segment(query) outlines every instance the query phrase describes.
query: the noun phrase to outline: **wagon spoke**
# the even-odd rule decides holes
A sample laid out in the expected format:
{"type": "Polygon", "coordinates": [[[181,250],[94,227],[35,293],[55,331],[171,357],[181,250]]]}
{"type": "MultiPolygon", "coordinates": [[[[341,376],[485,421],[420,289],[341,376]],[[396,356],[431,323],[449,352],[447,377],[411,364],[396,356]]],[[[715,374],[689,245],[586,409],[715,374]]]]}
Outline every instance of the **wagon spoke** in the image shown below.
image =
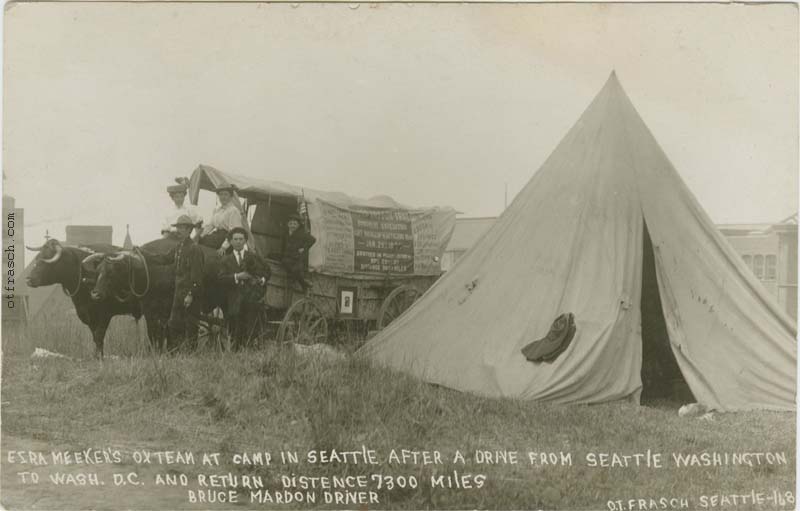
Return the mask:
{"type": "Polygon", "coordinates": [[[324,321],[324,318],[320,317],[308,328],[308,331],[313,332],[317,329],[322,321],[324,321]]]}
{"type": "MultiPolygon", "coordinates": [[[[298,328],[300,330],[305,331],[308,327],[309,322],[313,319],[313,310],[307,311],[304,310],[303,314],[300,320],[300,324],[298,328]]],[[[305,304],[304,307],[305,310],[305,304]]]]}
{"type": "Polygon", "coordinates": [[[279,340],[282,342],[290,342],[308,344],[312,343],[318,340],[327,338],[327,325],[324,316],[317,305],[308,299],[302,299],[297,302],[288,310],[279,330],[279,340]]]}
{"type": "Polygon", "coordinates": [[[419,295],[419,292],[414,288],[407,285],[403,285],[393,290],[385,299],[380,311],[378,321],[378,329],[384,328],[398,317],[414,303],[419,295]]]}

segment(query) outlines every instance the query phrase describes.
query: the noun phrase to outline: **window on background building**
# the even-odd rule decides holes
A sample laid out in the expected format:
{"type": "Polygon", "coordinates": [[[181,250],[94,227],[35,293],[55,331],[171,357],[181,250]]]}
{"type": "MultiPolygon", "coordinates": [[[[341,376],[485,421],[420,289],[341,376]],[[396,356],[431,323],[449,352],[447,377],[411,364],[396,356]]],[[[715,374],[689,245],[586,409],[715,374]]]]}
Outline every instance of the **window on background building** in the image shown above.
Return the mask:
{"type": "Polygon", "coordinates": [[[767,255],[765,259],[765,280],[776,280],[776,255],[767,255]]]}
{"type": "Polygon", "coordinates": [[[753,271],[755,275],[758,279],[764,279],[764,255],[756,255],[753,259],[753,271]]]}
{"type": "Polygon", "coordinates": [[[748,255],[744,255],[743,258],[744,261],[747,266],[752,270],[753,266],[752,265],[752,256],[748,255]]]}

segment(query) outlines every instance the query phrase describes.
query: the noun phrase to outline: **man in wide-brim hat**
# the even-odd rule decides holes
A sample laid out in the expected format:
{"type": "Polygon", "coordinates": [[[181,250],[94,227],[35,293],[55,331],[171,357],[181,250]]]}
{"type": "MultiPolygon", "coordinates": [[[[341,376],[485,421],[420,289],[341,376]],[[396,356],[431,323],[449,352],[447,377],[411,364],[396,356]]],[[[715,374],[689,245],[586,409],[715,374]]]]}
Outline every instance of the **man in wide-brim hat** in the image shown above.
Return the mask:
{"type": "Polygon", "coordinates": [[[161,228],[161,232],[164,237],[171,237],[175,238],[176,229],[174,224],[178,218],[184,215],[190,217],[193,222],[195,227],[199,228],[203,222],[202,216],[200,215],[195,206],[186,202],[186,198],[188,187],[184,183],[168,186],[166,190],[173,202],[173,206],[165,217],[161,228]]]}
{"type": "Polygon", "coordinates": [[[176,228],[176,231],[180,231],[182,227],[194,227],[195,223],[193,219],[188,215],[181,215],[175,222],[170,225],[176,228]]]}
{"type": "Polygon", "coordinates": [[[220,256],[224,255],[230,246],[228,235],[231,230],[237,227],[241,228],[245,228],[242,217],[242,213],[236,205],[234,200],[235,186],[228,184],[218,186],[215,191],[220,204],[214,211],[210,220],[205,226],[200,241],[201,244],[218,250],[220,256]]]}
{"type": "Polygon", "coordinates": [[[195,226],[194,220],[189,215],[182,215],[170,226],[175,227],[178,244],[166,254],[149,254],[158,264],[175,264],[175,288],[168,325],[171,339],[178,347],[186,341],[192,349],[197,345],[198,327],[198,321],[201,308],[204,258],[201,248],[191,239],[190,235],[195,226]]]}

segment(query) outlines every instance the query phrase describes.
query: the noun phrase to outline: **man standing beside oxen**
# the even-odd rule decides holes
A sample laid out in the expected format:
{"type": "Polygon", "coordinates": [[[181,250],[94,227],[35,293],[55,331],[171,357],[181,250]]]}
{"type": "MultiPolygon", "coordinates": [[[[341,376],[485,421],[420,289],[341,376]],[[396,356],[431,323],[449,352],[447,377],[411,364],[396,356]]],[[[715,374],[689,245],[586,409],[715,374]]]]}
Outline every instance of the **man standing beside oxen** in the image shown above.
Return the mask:
{"type": "Polygon", "coordinates": [[[183,342],[188,342],[191,348],[196,347],[198,334],[198,321],[201,309],[204,257],[202,250],[190,237],[195,225],[194,220],[187,215],[182,215],[172,226],[176,228],[176,234],[179,243],[166,254],[153,255],[153,260],[159,264],[175,264],[175,289],[168,324],[171,337],[176,340],[179,347],[183,342]]]}
{"type": "Polygon", "coordinates": [[[244,347],[252,332],[258,309],[258,305],[264,297],[266,284],[271,274],[269,266],[257,255],[247,250],[246,244],[248,237],[246,230],[240,227],[234,227],[229,233],[229,242],[233,250],[222,258],[218,277],[226,290],[226,320],[234,349],[244,347]]]}

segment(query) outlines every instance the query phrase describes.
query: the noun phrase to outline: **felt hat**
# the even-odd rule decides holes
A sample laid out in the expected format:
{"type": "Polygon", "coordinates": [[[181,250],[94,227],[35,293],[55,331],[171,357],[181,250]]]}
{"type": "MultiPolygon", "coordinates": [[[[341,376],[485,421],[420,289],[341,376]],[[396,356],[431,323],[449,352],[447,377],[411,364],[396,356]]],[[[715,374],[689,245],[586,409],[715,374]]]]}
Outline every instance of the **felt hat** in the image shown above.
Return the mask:
{"type": "Polygon", "coordinates": [[[176,227],[182,225],[194,226],[195,224],[192,220],[188,215],[182,215],[171,225],[176,227]]]}

